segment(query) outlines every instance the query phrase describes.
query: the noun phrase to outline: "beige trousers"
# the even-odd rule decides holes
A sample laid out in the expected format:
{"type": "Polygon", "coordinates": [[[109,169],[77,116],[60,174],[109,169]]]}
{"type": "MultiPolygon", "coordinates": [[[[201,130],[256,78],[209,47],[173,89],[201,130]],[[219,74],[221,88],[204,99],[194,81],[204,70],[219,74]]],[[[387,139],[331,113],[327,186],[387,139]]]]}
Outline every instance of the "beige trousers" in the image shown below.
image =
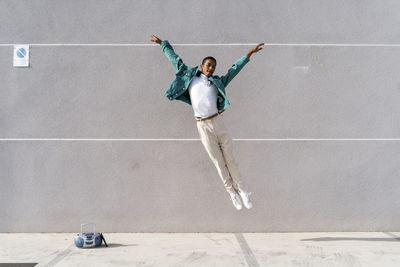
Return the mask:
{"type": "Polygon", "coordinates": [[[213,118],[203,121],[197,122],[197,126],[201,141],[215,166],[220,176],[227,191],[231,192],[235,189],[244,189],[237,163],[234,158],[232,151],[232,140],[224,123],[223,118],[224,114],[221,114],[213,118]]]}

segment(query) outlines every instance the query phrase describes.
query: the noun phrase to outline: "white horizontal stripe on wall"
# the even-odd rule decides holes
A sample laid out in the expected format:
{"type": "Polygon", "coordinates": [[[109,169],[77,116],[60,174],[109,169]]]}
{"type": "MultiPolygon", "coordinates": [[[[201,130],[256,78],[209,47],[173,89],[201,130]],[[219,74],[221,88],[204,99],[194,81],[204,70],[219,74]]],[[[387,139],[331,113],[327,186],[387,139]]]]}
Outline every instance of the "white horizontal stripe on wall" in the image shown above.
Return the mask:
{"type": "MultiPolygon", "coordinates": [[[[324,46],[331,47],[400,47],[400,44],[352,44],[330,43],[325,43],[327,44],[321,43],[265,43],[264,46],[319,46],[326,47],[324,46]]],[[[135,47],[158,46],[158,44],[137,44],[121,43],[87,44],[81,43],[83,44],[42,44],[34,43],[32,44],[26,43],[33,47],[36,46],[106,46],[119,47],[117,46],[130,47],[128,46],[135,47]]],[[[172,43],[173,46],[253,46],[258,43],[210,43],[188,44],[178,44],[172,43]]],[[[0,46],[14,46],[14,44],[0,44],[0,46]]],[[[24,43],[25,42],[21,42],[17,44],[24,43]]]]}
{"type": "MultiPolygon", "coordinates": [[[[0,138],[0,142],[15,141],[78,141],[111,142],[117,142],[146,141],[155,142],[162,141],[201,141],[197,138],[134,138],[0,138]]],[[[400,141],[400,138],[232,138],[233,141],[251,141],[284,142],[296,142],[300,141],[304,142],[308,142],[335,141],[400,141]]]]}

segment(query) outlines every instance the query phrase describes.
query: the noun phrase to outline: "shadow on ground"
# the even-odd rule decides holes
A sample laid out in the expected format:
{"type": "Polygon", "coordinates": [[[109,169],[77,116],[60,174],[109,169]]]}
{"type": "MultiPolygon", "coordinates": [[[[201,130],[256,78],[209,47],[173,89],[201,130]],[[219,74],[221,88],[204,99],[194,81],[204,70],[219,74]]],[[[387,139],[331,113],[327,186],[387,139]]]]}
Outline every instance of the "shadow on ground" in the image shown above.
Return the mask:
{"type": "Polygon", "coordinates": [[[137,246],[139,245],[135,244],[124,244],[112,243],[108,243],[108,247],[106,247],[103,243],[102,246],[94,248],[97,249],[111,248],[122,247],[137,246]]]}
{"type": "Polygon", "coordinates": [[[348,237],[322,237],[318,238],[302,239],[300,240],[302,241],[376,241],[383,242],[381,241],[390,242],[396,242],[400,241],[400,238],[366,238],[348,237]]]}

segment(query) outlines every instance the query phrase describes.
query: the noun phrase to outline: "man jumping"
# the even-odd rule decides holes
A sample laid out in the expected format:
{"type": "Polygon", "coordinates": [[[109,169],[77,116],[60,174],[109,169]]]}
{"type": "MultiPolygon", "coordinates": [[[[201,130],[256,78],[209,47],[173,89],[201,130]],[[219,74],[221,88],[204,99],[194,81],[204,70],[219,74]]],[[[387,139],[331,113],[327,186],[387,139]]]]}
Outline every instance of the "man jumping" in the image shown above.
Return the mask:
{"type": "Polygon", "coordinates": [[[175,78],[164,94],[170,100],[180,100],[192,106],[193,108],[199,134],[202,142],[212,161],[216,167],[226,189],[230,196],[234,206],[239,210],[242,209],[242,205],[241,198],[245,207],[249,209],[253,206],[249,198],[250,194],[244,188],[244,184],[241,178],[237,164],[233,156],[232,149],[232,140],[224,124],[222,113],[230,104],[226,96],[225,89],[230,82],[249,61],[251,55],[261,50],[264,43],[260,43],[253,48],[244,56],[234,63],[228,71],[226,75],[220,77],[213,74],[216,67],[216,59],[210,56],[204,58],[201,65],[193,68],[186,66],[167,40],[162,41],[154,35],[150,35],[151,41],[161,45],[164,53],[170,61],[176,70],[175,78]]]}

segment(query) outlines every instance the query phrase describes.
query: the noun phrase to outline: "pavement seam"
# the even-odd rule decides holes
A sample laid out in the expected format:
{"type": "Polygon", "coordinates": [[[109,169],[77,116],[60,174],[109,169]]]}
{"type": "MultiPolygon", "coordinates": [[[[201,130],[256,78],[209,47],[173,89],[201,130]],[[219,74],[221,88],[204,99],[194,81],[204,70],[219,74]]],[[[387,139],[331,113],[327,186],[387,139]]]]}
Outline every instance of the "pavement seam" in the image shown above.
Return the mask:
{"type": "Polygon", "coordinates": [[[59,263],[62,259],[64,259],[71,251],[72,253],[72,248],[76,246],[74,245],[75,244],[71,245],[66,249],[57,254],[55,258],[54,258],[46,264],[38,264],[37,267],[52,267],[59,263]]]}
{"type": "Polygon", "coordinates": [[[398,241],[400,241],[400,237],[392,233],[388,232],[382,232],[385,234],[393,238],[398,241]]]}
{"type": "Polygon", "coordinates": [[[258,264],[257,260],[248,244],[244,237],[242,233],[235,233],[236,238],[241,248],[248,266],[251,267],[260,267],[259,262],[258,264]]]}

